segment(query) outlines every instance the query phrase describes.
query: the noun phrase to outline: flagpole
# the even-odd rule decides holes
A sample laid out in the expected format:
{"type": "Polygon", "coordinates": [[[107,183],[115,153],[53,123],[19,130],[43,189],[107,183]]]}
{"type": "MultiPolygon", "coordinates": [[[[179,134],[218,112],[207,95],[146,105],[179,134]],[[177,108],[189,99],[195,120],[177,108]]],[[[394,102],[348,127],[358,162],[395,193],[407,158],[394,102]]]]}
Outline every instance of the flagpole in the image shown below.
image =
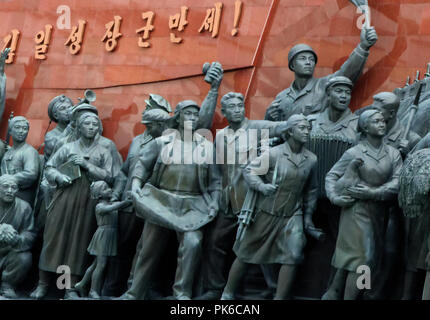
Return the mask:
{"type": "Polygon", "coordinates": [[[368,4],[368,2],[369,1],[365,0],[365,28],[368,29],[371,27],[370,24],[370,8],[368,4]]]}

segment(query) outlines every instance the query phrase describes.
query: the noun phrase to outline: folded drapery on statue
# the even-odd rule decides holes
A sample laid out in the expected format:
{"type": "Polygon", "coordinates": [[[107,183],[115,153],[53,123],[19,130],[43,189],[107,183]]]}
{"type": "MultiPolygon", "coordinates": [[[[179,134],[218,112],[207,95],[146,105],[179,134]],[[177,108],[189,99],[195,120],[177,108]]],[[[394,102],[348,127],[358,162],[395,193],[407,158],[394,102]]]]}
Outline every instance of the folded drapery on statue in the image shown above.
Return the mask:
{"type": "Polygon", "coordinates": [[[199,229],[214,219],[209,216],[209,210],[208,205],[202,195],[198,194],[191,194],[175,192],[171,192],[166,190],[157,188],[147,182],[142,190],[142,197],[136,193],[132,193],[132,196],[137,216],[144,219],[149,222],[166,228],[181,232],[194,231],[199,229]]]}

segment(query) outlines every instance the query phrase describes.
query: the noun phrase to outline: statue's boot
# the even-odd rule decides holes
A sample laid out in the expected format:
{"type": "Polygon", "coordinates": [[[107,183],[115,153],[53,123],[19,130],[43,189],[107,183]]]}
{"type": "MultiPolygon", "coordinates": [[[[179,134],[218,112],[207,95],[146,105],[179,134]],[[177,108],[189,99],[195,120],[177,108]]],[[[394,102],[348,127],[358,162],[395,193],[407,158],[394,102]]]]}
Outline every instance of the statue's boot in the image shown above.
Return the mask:
{"type": "Polygon", "coordinates": [[[84,283],[81,281],[79,282],[74,286],[75,290],[79,293],[80,297],[85,297],[86,288],[85,287],[85,283],[84,283]]]}
{"type": "Polygon", "coordinates": [[[30,298],[39,300],[45,297],[48,292],[49,286],[49,285],[43,282],[39,281],[39,282],[35,290],[33,290],[30,294],[30,298]]]}
{"type": "Polygon", "coordinates": [[[76,300],[80,299],[80,298],[77,291],[73,289],[66,289],[66,291],[64,297],[65,300],[76,300]]]}
{"type": "Polygon", "coordinates": [[[193,299],[196,300],[218,300],[221,298],[222,292],[219,290],[209,290],[203,294],[193,299]]]}
{"type": "Polygon", "coordinates": [[[416,272],[410,271],[405,272],[403,292],[401,300],[413,300],[415,297],[415,292],[417,289],[418,277],[416,272]]]}
{"type": "Polygon", "coordinates": [[[424,286],[423,291],[422,300],[430,300],[430,271],[427,271],[424,286]]]}
{"type": "Polygon", "coordinates": [[[127,292],[124,293],[124,294],[117,298],[115,299],[118,300],[137,300],[137,298],[133,295],[127,292]]]}
{"type": "Polygon", "coordinates": [[[235,298],[233,294],[225,292],[223,292],[221,296],[221,299],[219,300],[235,300],[235,298]]]}
{"type": "Polygon", "coordinates": [[[0,289],[1,295],[6,298],[11,299],[17,299],[18,297],[13,287],[10,285],[4,282],[2,282],[0,289]]]}
{"type": "Polygon", "coordinates": [[[337,269],[335,275],[331,284],[329,288],[324,294],[321,299],[322,300],[342,300],[347,276],[348,275],[347,271],[343,270],[337,269]]]}
{"type": "Polygon", "coordinates": [[[94,290],[90,290],[89,294],[88,295],[89,298],[93,299],[97,299],[97,300],[101,299],[100,295],[94,290]]]}

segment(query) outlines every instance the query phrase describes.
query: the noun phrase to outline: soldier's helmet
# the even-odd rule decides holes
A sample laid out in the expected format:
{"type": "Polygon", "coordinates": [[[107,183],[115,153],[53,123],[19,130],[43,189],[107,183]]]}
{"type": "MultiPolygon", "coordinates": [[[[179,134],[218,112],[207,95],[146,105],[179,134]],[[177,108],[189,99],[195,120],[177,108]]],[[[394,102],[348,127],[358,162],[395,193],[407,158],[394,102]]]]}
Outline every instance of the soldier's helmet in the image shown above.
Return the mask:
{"type": "Polygon", "coordinates": [[[288,61],[289,69],[293,71],[291,66],[294,59],[299,53],[306,52],[310,52],[314,55],[315,59],[315,64],[316,64],[318,59],[317,55],[313,49],[309,45],[305,44],[298,44],[291,48],[288,54],[288,61]]]}

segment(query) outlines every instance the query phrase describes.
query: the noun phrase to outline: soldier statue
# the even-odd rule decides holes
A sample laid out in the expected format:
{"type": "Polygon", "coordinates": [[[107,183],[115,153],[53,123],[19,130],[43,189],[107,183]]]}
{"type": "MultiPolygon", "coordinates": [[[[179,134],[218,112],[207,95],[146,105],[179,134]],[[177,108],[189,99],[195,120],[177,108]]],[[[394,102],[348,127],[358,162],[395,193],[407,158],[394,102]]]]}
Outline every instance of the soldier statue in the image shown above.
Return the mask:
{"type": "Polygon", "coordinates": [[[295,75],[295,79],[291,86],[278,94],[267,110],[265,119],[274,121],[287,119],[293,114],[302,113],[306,115],[323,111],[327,105],[326,90],[327,84],[331,77],[336,76],[345,76],[355,83],[361,75],[369,54],[369,50],[376,42],[378,37],[373,27],[370,28],[363,28],[361,32],[361,41],[341,68],[333,74],[320,78],[314,78],[314,72],[318,57],[314,50],[309,46],[305,44],[300,44],[296,45],[289,51],[288,58],[288,65],[290,69],[295,75]]]}

